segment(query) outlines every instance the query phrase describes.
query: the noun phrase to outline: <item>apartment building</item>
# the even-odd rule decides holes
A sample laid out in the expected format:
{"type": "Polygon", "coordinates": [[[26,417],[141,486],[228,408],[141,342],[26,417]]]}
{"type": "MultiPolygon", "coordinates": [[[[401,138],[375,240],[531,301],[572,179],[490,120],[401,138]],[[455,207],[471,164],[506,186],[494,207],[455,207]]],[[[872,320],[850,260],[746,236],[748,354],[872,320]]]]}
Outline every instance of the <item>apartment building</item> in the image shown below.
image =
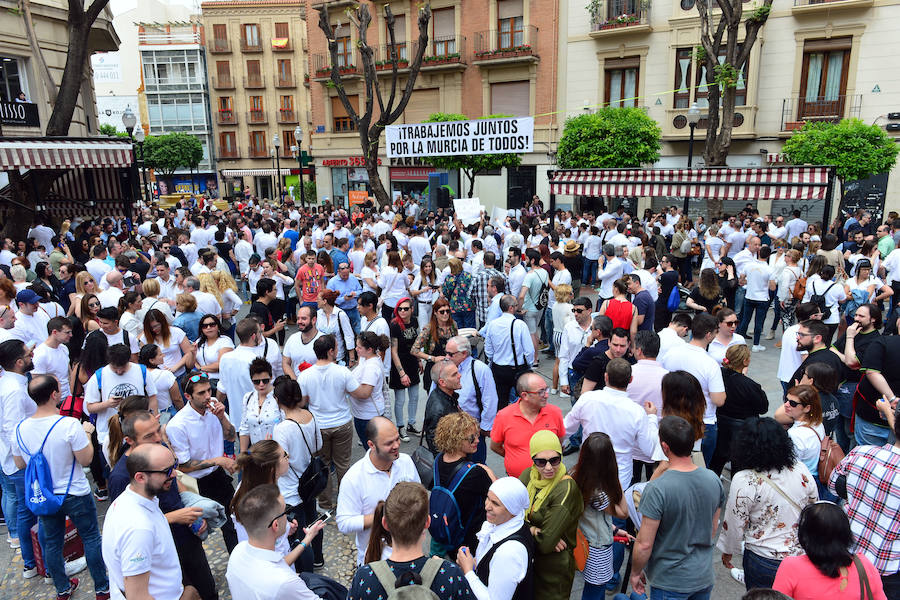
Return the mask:
{"type": "Polygon", "coordinates": [[[219,173],[225,186],[223,196],[236,195],[248,186],[260,198],[276,198],[279,188],[286,190],[297,183],[298,175],[296,128],[300,127],[302,132],[300,148],[309,149],[309,126],[306,25],[304,20],[306,8],[304,0],[209,0],[201,4],[203,26],[205,30],[214,136],[219,173]],[[282,170],[276,178],[276,166],[282,170]]]}
{"type": "MultiPolygon", "coordinates": [[[[551,166],[560,122],[555,113],[559,75],[557,60],[559,4],[550,0],[434,0],[423,63],[410,101],[399,123],[419,123],[435,112],[462,113],[472,119],[491,114],[522,116],[536,115],[534,152],[524,155],[521,167],[494,171],[476,178],[475,193],[486,206],[517,207],[534,193],[548,194],[546,172],[551,166]]],[[[312,152],[315,158],[318,194],[346,206],[351,190],[368,190],[368,175],[361,162],[360,139],[330,81],[331,59],[323,32],[318,28],[318,9],[327,7],[338,45],[338,63],[352,106],[365,108],[364,78],[357,43],[359,34],[344,12],[351,2],[307,0],[310,53],[310,94],[312,113],[312,152]]],[[[436,170],[421,159],[388,159],[382,146],[380,176],[386,188],[393,193],[421,192],[426,187],[428,174],[436,170]]],[[[389,3],[395,18],[395,37],[399,60],[400,84],[405,86],[408,63],[416,53],[419,2],[401,0],[389,3]]],[[[366,38],[376,53],[376,67],[383,86],[390,83],[390,48],[383,1],[365,2],[373,16],[366,38]]],[[[450,173],[450,184],[458,196],[467,193],[458,173],[450,173]]]]}
{"type": "MultiPolygon", "coordinates": [[[[728,160],[730,166],[772,166],[782,164],[781,148],[785,140],[806,121],[836,121],[850,116],[870,123],[888,125],[887,113],[900,111],[900,73],[890,67],[900,32],[900,2],[893,0],[776,0],[738,83],[733,142],[728,160]]],[[[689,137],[688,112],[693,105],[706,112],[705,68],[696,63],[693,52],[700,39],[700,22],[694,0],[592,0],[586,8],[584,0],[562,1],[560,67],[566,77],[560,92],[560,104],[569,116],[602,105],[643,107],[662,129],[663,149],[657,167],[685,167],[689,137]]],[[[809,221],[823,220],[823,203],[794,204],[778,200],[759,203],[760,213],[788,214],[798,208],[809,221]]],[[[702,117],[697,125],[693,166],[701,165],[706,122],[702,117]]],[[[900,189],[896,174],[889,182],[887,210],[900,208],[896,198],[900,189]]],[[[705,201],[691,201],[691,212],[705,213],[705,201]]],[[[654,207],[672,203],[674,199],[653,199],[654,207]]],[[[756,7],[752,4],[744,4],[745,15],[756,7]]],[[[738,209],[726,202],[725,211],[738,209]]],[[[738,41],[742,43],[744,32],[741,27],[738,41]]]]}
{"type": "Polygon", "coordinates": [[[203,148],[203,158],[195,170],[183,166],[167,178],[156,174],[155,182],[160,195],[180,193],[209,193],[216,198],[219,194],[215,163],[205,49],[202,29],[198,17],[190,20],[165,23],[138,23],[138,48],[140,56],[144,105],[146,109],[147,135],[158,135],[180,132],[197,137],[203,148]]]}

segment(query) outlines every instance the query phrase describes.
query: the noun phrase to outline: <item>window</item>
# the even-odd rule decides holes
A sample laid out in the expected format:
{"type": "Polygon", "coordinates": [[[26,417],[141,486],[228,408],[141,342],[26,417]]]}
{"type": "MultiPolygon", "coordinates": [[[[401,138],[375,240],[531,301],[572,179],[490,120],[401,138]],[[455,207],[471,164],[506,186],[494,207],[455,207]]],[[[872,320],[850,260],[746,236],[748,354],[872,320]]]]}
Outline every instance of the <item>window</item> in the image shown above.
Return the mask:
{"type": "MultiPolygon", "coordinates": [[[[332,97],[331,100],[333,120],[333,132],[337,133],[342,132],[354,131],[356,129],[355,125],[349,116],[343,105],[339,97],[332,97]]],[[[348,101],[358,114],[359,100],[359,95],[348,96],[348,101]]]]}
{"type": "Polygon", "coordinates": [[[249,96],[249,101],[250,111],[263,111],[263,96],[249,96]]]}
{"type": "MultiPolygon", "coordinates": [[[[706,83],[706,67],[701,65],[697,70],[698,74],[696,84],[695,99],[699,107],[704,108],[708,108],[708,92],[707,87],[700,87],[700,85],[706,83]]],[[[736,89],[735,100],[735,106],[746,106],[746,86],[749,69],[749,60],[740,73],[736,89]]],[[[725,50],[723,47],[718,58],[720,64],[724,63],[724,58],[725,50]]]]}
{"type": "MultiPolygon", "coordinates": [[[[398,60],[408,60],[408,56],[406,30],[406,15],[395,15],[395,22],[394,27],[395,41],[397,52],[398,60]]],[[[384,60],[390,60],[390,53],[388,48],[385,53],[384,60]]],[[[389,38],[386,31],[386,38],[389,43],[389,38]]]]}
{"type": "Polygon", "coordinates": [[[24,91],[19,66],[18,59],[5,56],[0,56],[0,100],[8,102],[12,102],[18,95],[20,91],[24,91]]]}
{"type": "Polygon", "coordinates": [[[233,111],[233,104],[232,97],[223,96],[218,99],[218,111],[233,111]]]}
{"type": "Polygon", "coordinates": [[[216,61],[216,81],[214,83],[221,87],[231,87],[231,81],[230,61],[225,61],[216,61]]]}
{"type": "Polygon", "coordinates": [[[268,157],[269,154],[267,148],[266,135],[266,131],[252,131],[249,133],[250,139],[250,152],[252,157],[268,157]]]}
{"type": "Polygon", "coordinates": [[[261,69],[259,60],[249,60],[246,62],[247,68],[247,85],[250,86],[258,87],[262,85],[261,69]]]}
{"type": "Polygon", "coordinates": [[[216,42],[221,41],[227,41],[227,24],[213,24],[213,37],[216,42]]]}
{"type": "Polygon", "coordinates": [[[432,114],[440,111],[440,100],[439,89],[420,89],[414,91],[404,112],[404,123],[419,123],[423,122],[432,114]]]}
{"type": "Polygon", "coordinates": [[[805,42],[802,67],[798,118],[818,118],[824,120],[840,119],[844,115],[851,44],[853,38],[846,37],[827,40],[809,40],[805,42]]]}
{"type": "Polygon", "coordinates": [[[289,23],[279,23],[277,22],[274,24],[275,28],[275,38],[289,39],[289,23]]]}
{"type": "Polygon", "coordinates": [[[335,27],[335,34],[337,46],[338,64],[339,67],[347,67],[353,64],[352,48],[349,24],[341,24],[335,27]]]}
{"type": "Polygon", "coordinates": [[[675,77],[674,108],[689,108],[690,104],[690,88],[691,74],[693,65],[692,60],[693,48],[678,48],[676,52],[675,77]]]}
{"type": "Polygon", "coordinates": [[[260,32],[258,24],[244,24],[241,26],[242,38],[245,48],[258,48],[261,46],[260,41],[260,32]]]}
{"type": "Polygon", "coordinates": [[[613,20],[622,15],[635,15],[639,14],[640,6],[638,0],[607,0],[607,12],[606,16],[608,20],[613,20]]]}
{"type": "Polygon", "coordinates": [[[455,41],[455,8],[452,7],[437,9],[432,11],[432,45],[433,55],[438,56],[446,56],[456,52],[455,41]]]}
{"type": "Polygon", "coordinates": [[[294,122],[296,119],[294,113],[294,101],[293,96],[288,95],[280,96],[280,118],[282,122],[294,122]]]}
{"type": "Polygon", "coordinates": [[[504,114],[516,116],[526,116],[530,115],[530,81],[517,81],[511,82],[495,83],[491,84],[491,114],[504,114]]]}
{"type": "Polygon", "coordinates": [[[282,130],[282,156],[291,156],[292,147],[296,146],[296,142],[293,129],[282,130]]]}
{"type": "Polygon", "coordinates": [[[237,157],[237,149],[235,132],[223,132],[219,134],[219,149],[220,157],[225,158],[230,158],[237,157]]]}
{"type": "Polygon", "coordinates": [[[636,98],[638,90],[638,77],[640,61],[640,57],[631,57],[622,59],[606,59],[605,64],[605,103],[611,107],[636,107],[636,98]]]}
{"type": "Polygon", "coordinates": [[[524,24],[522,0],[498,0],[498,49],[507,49],[522,45],[524,41],[524,24]]]}
{"type": "Polygon", "coordinates": [[[150,129],[150,133],[154,135],[170,131],[193,132],[203,132],[208,130],[207,111],[207,102],[204,94],[196,93],[146,93],[147,105],[150,129]]]}
{"type": "Polygon", "coordinates": [[[280,96],[280,106],[281,110],[285,110],[292,111],[294,110],[294,103],[293,96],[288,95],[286,96],[280,96]]]}
{"type": "MultiPolygon", "coordinates": [[[[706,66],[694,63],[694,48],[678,48],[676,52],[675,77],[674,108],[689,108],[692,101],[696,101],[699,107],[703,108],[708,107],[708,95],[706,79],[706,66]]],[[[749,60],[739,74],[735,97],[736,106],[746,106],[747,94],[747,86],[749,71],[749,60]]],[[[723,64],[724,60],[725,49],[720,49],[719,63],[723,64]]]]}
{"type": "Polygon", "coordinates": [[[290,83],[292,80],[292,76],[291,59],[281,59],[277,61],[277,78],[280,84],[283,83],[290,83]]]}

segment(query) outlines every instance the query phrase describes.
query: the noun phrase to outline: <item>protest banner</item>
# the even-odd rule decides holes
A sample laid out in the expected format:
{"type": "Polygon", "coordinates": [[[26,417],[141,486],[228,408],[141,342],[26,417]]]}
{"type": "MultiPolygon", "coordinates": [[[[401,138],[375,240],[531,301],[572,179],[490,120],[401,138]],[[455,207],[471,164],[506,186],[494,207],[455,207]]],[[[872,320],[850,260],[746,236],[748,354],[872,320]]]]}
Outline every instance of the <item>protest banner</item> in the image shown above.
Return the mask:
{"type": "Polygon", "coordinates": [[[451,121],[387,126],[385,131],[387,152],[389,158],[510,153],[528,153],[532,151],[534,132],[534,117],[516,117],[514,118],[484,119],[465,121],[451,121]]]}
{"type": "Polygon", "coordinates": [[[455,214],[463,224],[465,226],[478,222],[484,209],[480,202],[480,198],[462,198],[453,200],[455,214]]]}
{"type": "Polygon", "coordinates": [[[507,216],[507,210],[501,207],[494,206],[492,213],[490,221],[494,226],[499,226],[503,224],[507,216]]]}

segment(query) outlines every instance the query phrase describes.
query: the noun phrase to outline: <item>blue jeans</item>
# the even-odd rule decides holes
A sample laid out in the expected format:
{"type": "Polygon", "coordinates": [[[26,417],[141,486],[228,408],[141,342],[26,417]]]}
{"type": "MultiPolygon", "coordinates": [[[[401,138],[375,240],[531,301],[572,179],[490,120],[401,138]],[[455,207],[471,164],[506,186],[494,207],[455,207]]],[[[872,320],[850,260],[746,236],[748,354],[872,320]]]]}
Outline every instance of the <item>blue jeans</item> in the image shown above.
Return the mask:
{"type": "Polygon", "coordinates": [[[895,441],[893,432],[889,428],[877,425],[860,418],[858,413],[855,418],[854,429],[855,438],[858,445],[874,445],[881,446],[895,441]]]}
{"type": "Polygon", "coordinates": [[[743,555],[742,563],[744,571],[746,589],[749,590],[755,588],[771,588],[774,582],[775,576],[781,561],[760,556],[745,548],[743,555]]]}
{"type": "Polygon", "coordinates": [[[458,328],[476,328],[475,317],[475,310],[470,311],[454,312],[451,315],[458,328]]]}
{"type": "Polygon", "coordinates": [[[694,592],[688,593],[671,591],[654,588],[651,589],[650,600],[708,600],[711,596],[712,585],[704,589],[694,592]]]}
{"type": "Polygon", "coordinates": [[[590,285],[596,280],[598,265],[598,260],[584,259],[582,271],[582,284],[586,286],[590,285]]]}
{"type": "Polygon", "coordinates": [[[349,320],[355,336],[359,334],[361,325],[361,319],[357,308],[354,307],[349,309],[342,309],[347,315],[349,320]]]}
{"type": "Polygon", "coordinates": [[[705,463],[709,465],[716,447],[718,435],[718,429],[717,424],[704,424],[704,436],[701,443],[701,451],[703,455],[705,463]]]}
{"type": "Polygon", "coordinates": [[[545,331],[547,332],[547,342],[549,346],[548,350],[551,353],[555,353],[555,349],[553,337],[553,330],[554,332],[553,324],[552,311],[549,306],[544,312],[543,318],[545,331]]]}
{"type": "MultiPolygon", "coordinates": [[[[35,567],[35,558],[33,548],[31,541],[31,528],[36,524],[37,520],[35,516],[26,506],[25,495],[24,468],[7,477],[14,483],[17,506],[16,514],[18,534],[20,541],[22,557],[25,569],[29,569],[35,567]]],[[[45,557],[47,553],[45,549],[44,553],[45,557]]]]}
{"type": "Polygon", "coordinates": [[[739,334],[746,337],[751,317],[754,317],[753,345],[759,345],[761,335],[769,303],[768,299],[764,301],[751,300],[747,299],[744,304],[744,309],[742,313],[740,325],[738,329],[739,334]]]}
{"type": "Polygon", "coordinates": [[[584,582],[583,592],[580,600],[605,600],[606,596],[606,588],[605,584],[596,585],[584,582]]]}
{"type": "MultiPolygon", "coordinates": [[[[620,573],[623,562],[624,564],[625,545],[619,542],[613,542],[612,546],[613,552],[613,577],[604,586],[606,590],[614,590],[618,588],[621,581],[621,575],[620,573]]],[[[612,520],[614,526],[624,530],[627,525],[627,520],[617,518],[613,515],[612,520]]]]}
{"type": "Polygon", "coordinates": [[[740,318],[743,307],[744,309],[746,291],[745,288],[739,286],[736,288],[735,299],[735,303],[734,310],[740,318]]]}
{"type": "Polygon", "coordinates": [[[394,413],[398,428],[404,426],[403,419],[404,407],[407,403],[406,399],[408,396],[408,401],[407,424],[411,425],[415,424],[417,410],[419,391],[418,383],[407,388],[394,390],[394,413]]]}
{"type": "Polygon", "coordinates": [[[361,419],[354,417],[353,420],[355,429],[358,437],[364,449],[368,449],[367,443],[368,439],[366,434],[366,430],[369,419],[361,419]]]}
{"type": "Polygon", "coordinates": [[[618,593],[612,597],[612,600],[647,600],[646,594],[638,594],[632,591],[630,596],[626,596],[626,595],[622,593],[618,593]]]}
{"type": "Polygon", "coordinates": [[[17,520],[17,501],[15,485],[11,478],[4,474],[0,469],[0,487],[2,487],[2,510],[8,529],[10,538],[18,539],[17,520]]]}
{"type": "Polygon", "coordinates": [[[46,568],[52,578],[58,594],[65,593],[69,587],[69,579],[66,574],[63,556],[63,546],[66,527],[66,515],[70,518],[77,529],[83,543],[87,563],[97,592],[109,591],[109,583],[102,555],[101,536],[97,518],[97,510],[91,493],[84,496],[67,495],[59,512],[54,515],[40,517],[42,543],[46,568]]]}

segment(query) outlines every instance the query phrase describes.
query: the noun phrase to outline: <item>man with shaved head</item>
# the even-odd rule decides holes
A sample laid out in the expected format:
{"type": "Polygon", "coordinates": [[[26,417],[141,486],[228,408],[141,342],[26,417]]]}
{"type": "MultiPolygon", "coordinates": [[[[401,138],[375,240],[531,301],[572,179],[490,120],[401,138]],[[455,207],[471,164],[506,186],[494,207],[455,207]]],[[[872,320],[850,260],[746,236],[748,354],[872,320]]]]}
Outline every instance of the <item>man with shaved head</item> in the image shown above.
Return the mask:
{"type": "Polygon", "coordinates": [[[397,427],[387,418],[376,416],[367,423],[368,450],[365,456],[350,467],[340,484],[337,506],[336,522],[339,530],[345,534],[355,533],[359,565],[364,564],[364,558],[374,517],[375,508],[379,501],[384,501],[396,484],[403,481],[420,481],[415,465],[409,456],[400,452],[400,439],[397,427]]]}

